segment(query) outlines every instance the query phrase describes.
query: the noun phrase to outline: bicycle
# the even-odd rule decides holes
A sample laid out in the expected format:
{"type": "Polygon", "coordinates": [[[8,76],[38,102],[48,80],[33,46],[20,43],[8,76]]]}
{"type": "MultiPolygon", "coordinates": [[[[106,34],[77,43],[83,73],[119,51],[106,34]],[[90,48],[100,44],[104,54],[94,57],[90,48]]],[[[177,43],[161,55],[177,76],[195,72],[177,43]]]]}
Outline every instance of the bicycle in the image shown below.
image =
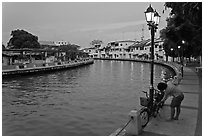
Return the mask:
{"type": "Polygon", "coordinates": [[[151,116],[156,117],[159,112],[159,109],[162,108],[163,104],[164,103],[159,104],[159,103],[162,99],[164,95],[164,93],[163,93],[158,90],[154,89],[153,103],[152,107],[150,104],[150,97],[148,96],[148,92],[144,91],[141,91],[146,94],[146,97],[140,97],[140,105],[144,107],[142,108],[140,113],[141,123],[142,128],[144,128],[148,123],[151,116]]]}

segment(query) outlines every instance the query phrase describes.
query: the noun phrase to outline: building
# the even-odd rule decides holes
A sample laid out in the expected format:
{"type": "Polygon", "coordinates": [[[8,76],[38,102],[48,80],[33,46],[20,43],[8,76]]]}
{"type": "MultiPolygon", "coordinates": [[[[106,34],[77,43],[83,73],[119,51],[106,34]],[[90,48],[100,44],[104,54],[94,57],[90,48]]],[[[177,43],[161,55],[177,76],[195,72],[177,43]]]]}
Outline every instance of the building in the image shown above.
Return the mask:
{"type": "Polygon", "coordinates": [[[98,58],[99,56],[98,50],[99,52],[98,48],[92,47],[88,48],[85,48],[81,50],[89,55],[89,57],[94,58],[98,58]]]}
{"type": "MultiPolygon", "coordinates": [[[[104,48],[102,45],[96,47],[96,46],[89,48],[84,49],[84,52],[88,53],[90,57],[95,58],[108,58],[121,59],[119,58],[126,59],[150,59],[151,55],[151,42],[148,38],[148,40],[137,41],[131,40],[115,41],[109,42],[104,48]]],[[[160,60],[158,59],[163,60],[165,55],[163,48],[163,41],[159,39],[155,39],[154,51],[155,55],[155,59],[160,60]]]]}
{"type": "Polygon", "coordinates": [[[67,45],[70,43],[66,41],[39,41],[40,45],[45,46],[56,46],[67,45]]]}
{"type": "Polygon", "coordinates": [[[82,49],[82,51],[86,53],[92,58],[97,58],[101,57],[100,54],[101,56],[101,51],[103,48],[102,44],[96,44],[92,45],[92,47],[82,49]]]}
{"type": "Polygon", "coordinates": [[[56,46],[55,42],[53,41],[39,41],[40,45],[45,46],[56,46]]]}
{"type": "Polygon", "coordinates": [[[129,53],[129,47],[134,44],[136,43],[136,41],[128,40],[125,40],[121,41],[117,41],[109,42],[107,45],[107,47],[110,47],[109,56],[109,58],[132,58],[130,54],[129,53]]]}
{"type": "Polygon", "coordinates": [[[66,41],[56,41],[54,42],[56,46],[67,45],[70,43],[66,41]]]}
{"type": "MultiPolygon", "coordinates": [[[[163,60],[164,60],[165,54],[165,52],[163,46],[163,41],[162,40],[158,38],[159,39],[155,39],[154,42],[154,57],[155,55],[154,59],[156,60],[160,60],[158,59],[163,60]]],[[[151,52],[151,41],[147,42],[149,43],[146,43],[145,47],[146,49],[146,53],[148,53],[148,57],[150,58],[151,52]]]]}
{"type": "Polygon", "coordinates": [[[13,60],[13,56],[11,54],[3,53],[2,54],[2,66],[4,66],[11,65],[13,61],[11,60],[13,60]]]}
{"type": "MultiPolygon", "coordinates": [[[[131,54],[132,58],[137,58],[150,59],[151,57],[151,40],[147,39],[149,40],[144,40],[136,43],[130,46],[130,50],[129,54],[131,54]]],[[[163,60],[163,59],[165,55],[165,53],[163,49],[163,41],[159,39],[155,39],[154,42],[154,54],[155,58],[153,59],[159,59],[163,60]]]]}

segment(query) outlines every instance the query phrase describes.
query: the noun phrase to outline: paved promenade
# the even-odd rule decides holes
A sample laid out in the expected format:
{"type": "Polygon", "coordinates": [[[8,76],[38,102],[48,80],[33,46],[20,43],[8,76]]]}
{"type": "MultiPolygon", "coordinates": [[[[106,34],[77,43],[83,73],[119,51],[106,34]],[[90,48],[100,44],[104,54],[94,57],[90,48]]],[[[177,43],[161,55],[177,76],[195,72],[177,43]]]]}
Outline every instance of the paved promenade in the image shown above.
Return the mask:
{"type": "Polygon", "coordinates": [[[156,118],[153,118],[145,128],[141,135],[144,136],[192,136],[197,135],[201,136],[202,134],[202,76],[202,72],[198,73],[195,71],[195,67],[184,67],[184,76],[179,86],[178,86],[184,93],[184,99],[181,105],[181,111],[180,115],[179,120],[169,121],[166,120],[170,117],[170,106],[171,99],[169,98],[165,103],[165,105],[161,110],[159,114],[156,118]]]}

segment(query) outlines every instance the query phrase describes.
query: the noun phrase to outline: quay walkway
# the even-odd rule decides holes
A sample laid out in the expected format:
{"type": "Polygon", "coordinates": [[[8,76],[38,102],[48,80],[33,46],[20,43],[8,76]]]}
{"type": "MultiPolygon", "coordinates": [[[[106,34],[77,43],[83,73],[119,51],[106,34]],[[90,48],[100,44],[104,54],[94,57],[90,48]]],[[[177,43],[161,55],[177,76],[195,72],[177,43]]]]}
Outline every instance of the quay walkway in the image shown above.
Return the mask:
{"type": "MultiPolygon", "coordinates": [[[[171,98],[167,99],[163,107],[160,111],[156,118],[151,118],[151,119],[147,125],[142,131],[139,135],[140,136],[202,136],[202,67],[190,66],[188,66],[188,65],[183,67],[183,77],[178,86],[180,90],[182,90],[184,94],[184,100],[182,101],[181,108],[181,112],[178,120],[169,121],[170,113],[170,108],[171,98]]],[[[128,123],[122,128],[120,128],[111,134],[111,136],[126,136],[126,128],[128,124],[128,123]]],[[[177,76],[180,73],[176,71],[180,71],[179,66],[175,64],[170,62],[166,63],[158,62],[159,63],[154,63],[169,66],[175,70],[177,76]]]]}
{"type": "Polygon", "coordinates": [[[170,117],[170,106],[171,99],[168,99],[165,104],[165,105],[160,111],[159,115],[155,118],[152,119],[147,126],[146,126],[141,134],[141,136],[193,136],[197,135],[198,136],[202,136],[202,72],[201,68],[197,73],[195,67],[184,67],[184,73],[183,78],[178,87],[184,92],[184,99],[181,105],[181,111],[180,115],[179,120],[170,121],[166,120],[170,117]]]}

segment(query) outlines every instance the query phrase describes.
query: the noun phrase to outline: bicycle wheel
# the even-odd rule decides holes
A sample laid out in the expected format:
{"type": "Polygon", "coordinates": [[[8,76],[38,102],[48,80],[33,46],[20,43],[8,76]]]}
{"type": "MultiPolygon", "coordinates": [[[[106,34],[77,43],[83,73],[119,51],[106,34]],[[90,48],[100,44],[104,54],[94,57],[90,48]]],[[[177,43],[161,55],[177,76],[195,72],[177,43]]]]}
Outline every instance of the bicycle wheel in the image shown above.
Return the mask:
{"type": "Polygon", "coordinates": [[[143,108],[140,113],[141,123],[142,128],[143,128],[148,124],[149,120],[149,112],[147,108],[143,108]]]}

